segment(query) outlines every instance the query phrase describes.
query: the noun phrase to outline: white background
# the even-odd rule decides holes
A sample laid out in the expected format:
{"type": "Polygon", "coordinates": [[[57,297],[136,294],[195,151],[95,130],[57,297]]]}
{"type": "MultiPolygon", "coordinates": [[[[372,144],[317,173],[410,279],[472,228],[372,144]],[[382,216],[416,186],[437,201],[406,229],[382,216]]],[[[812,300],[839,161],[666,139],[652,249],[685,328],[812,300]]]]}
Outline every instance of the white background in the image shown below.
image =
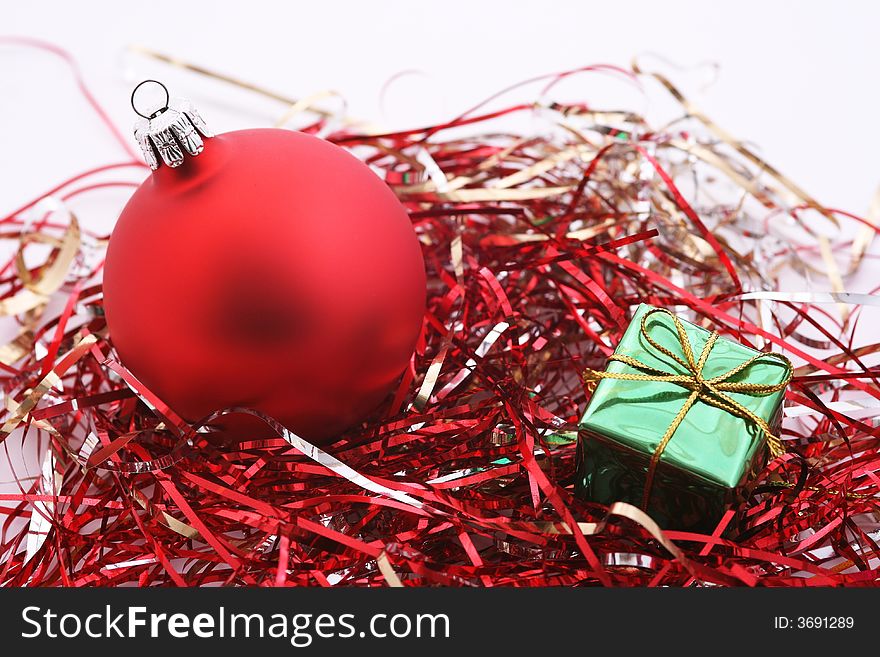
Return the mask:
{"type": "MultiPolygon", "coordinates": [[[[346,95],[352,115],[395,128],[448,118],[496,89],[531,76],[596,63],[627,65],[632,56],[654,51],[684,68],[677,70],[656,60],[645,60],[671,76],[722,126],[756,146],[761,154],[826,204],[864,215],[879,180],[877,119],[880,5],[868,2],[741,1],[721,3],[630,0],[623,2],[402,1],[386,2],[201,2],[155,0],[103,2],[2,2],[0,32],[48,39],[68,49],[78,60],[86,80],[126,136],[133,118],[127,99],[134,81],[154,75],[170,82],[176,94],[198,98],[216,130],[271,124],[284,110],[171,71],[168,67],[125,54],[128,45],[140,44],[300,97],[329,88],[346,95]],[[381,108],[379,90],[393,75],[406,70],[420,71],[391,84],[381,108]],[[234,111],[248,104],[256,110],[234,111]]],[[[0,213],[8,212],[57,181],[91,166],[122,160],[124,155],[91,116],[62,61],[49,55],[0,44],[0,213]]],[[[567,85],[568,94],[597,106],[626,104],[640,110],[646,101],[619,84],[586,75],[567,85]]]]}

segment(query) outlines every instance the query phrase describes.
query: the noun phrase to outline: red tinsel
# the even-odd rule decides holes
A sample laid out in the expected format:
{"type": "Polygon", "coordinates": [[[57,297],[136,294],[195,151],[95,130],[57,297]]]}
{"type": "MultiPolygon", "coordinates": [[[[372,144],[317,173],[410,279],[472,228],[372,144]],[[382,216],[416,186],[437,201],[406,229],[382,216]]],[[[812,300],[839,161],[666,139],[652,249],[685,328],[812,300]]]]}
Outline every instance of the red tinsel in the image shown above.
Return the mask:
{"type": "MultiPolygon", "coordinates": [[[[400,585],[527,586],[550,585],[865,585],[880,575],[874,522],[880,485],[877,428],[834,407],[842,398],[868,409],[880,398],[873,346],[853,347],[860,306],[819,306],[824,296],[780,293],[776,271],[837,270],[832,246],[815,235],[817,223],[869,222],[822,207],[678,97],[688,115],[658,131],[632,112],[597,112],[585,105],[539,102],[490,111],[477,108],[446,124],[380,135],[331,129],[333,115],[306,107],[316,118],[304,128],[352,149],[385,177],[407,207],[423,246],[430,286],[422,339],[397,391],[370,420],[321,452],[265,417],[266,432],[232,446],[176,417],[117,361],[102,315],[100,273],[105,235],[96,235],[60,209],[96,188],[133,185],[97,176],[140,164],[127,161],[82,173],[2,218],[3,237],[20,241],[19,253],[4,265],[0,309],[20,322],[19,338],[0,349],[5,408],[0,438],[9,454],[36,448],[44,465],[40,477],[23,476],[1,496],[0,583],[6,586],[65,585],[400,585]],[[782,422],[788,453],[767,465],[742,508],[729,510],[712,536],[661,530],[632,506],[597,506],[572,497],[576,425],[588,397],[580,376],[586,367],[601,368],[640,301],[669,308],[739,341],[784,352],[799,365],[786,402],[797,411],[782,422]],[[499,116],[528,112],[547,120],[545,134],[494,132],[499,116]],[[51,247],[45,262],[29,267],[23,252],[34,242],[51,247]],[[446,137],[461,127],[470,125],[471,137],[446,137]],[[50,196],[59,206],[41,211],[50,196]]],[[[609,67],[593,67],[548,77],[543,99],[564,76],[596,71],[642,81],[646,74],[609,67]]],[[[854,244],[853,269],[862,261],[867,244],[854,244]]]]}

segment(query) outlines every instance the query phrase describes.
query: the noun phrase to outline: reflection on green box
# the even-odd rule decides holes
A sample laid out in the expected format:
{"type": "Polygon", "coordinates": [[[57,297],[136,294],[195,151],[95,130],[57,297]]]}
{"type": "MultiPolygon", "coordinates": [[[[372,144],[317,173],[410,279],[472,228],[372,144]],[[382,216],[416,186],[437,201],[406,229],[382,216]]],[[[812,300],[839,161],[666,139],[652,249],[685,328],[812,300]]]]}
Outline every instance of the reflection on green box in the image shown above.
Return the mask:
{"type": "MultiPolygon", "coordinates": [[[[646,512],[663,528],[712,532],[725,509],[738,500],[743,484],[766,464],[765,435],[754,421],[721,409],[700,399],[689,409],[658,459],[646,512]]],[[[585,499],[604,504],[622,501],[641,507],[651,457],[674,418],[678,415],[692,391],[674,383],[659,381],[629,381],[604,378],[598,382],[579,426],[579,461],[575,492],[585,499]]],[[[683,348],[672,316],[644,304],[638,307],[614,354],[628,356],[650,367],[674,374],[687,374],[685,369],[649,344],[642,332],[642,320],[647,314],[651,339],[676,354],[682,354],[683,348]]],[[[705,379],[721,376],[759,354],[756,350],[719,337],[708,355],[701,373],[705,379]]],[[[790,364],[767,356],[732,377],[728,381],[778,387],[790,376],[790,364]]],[[[765,395],[730,392],[729,396],[777,431],[784,393],[783,389],[765,395]]],[[[711,332],[686,322],[681,322],[696,359],[702,351],[711,332]]],[[[606,371],[614,374],[640,372],[624,362],[610,361],[606,371]]]]}

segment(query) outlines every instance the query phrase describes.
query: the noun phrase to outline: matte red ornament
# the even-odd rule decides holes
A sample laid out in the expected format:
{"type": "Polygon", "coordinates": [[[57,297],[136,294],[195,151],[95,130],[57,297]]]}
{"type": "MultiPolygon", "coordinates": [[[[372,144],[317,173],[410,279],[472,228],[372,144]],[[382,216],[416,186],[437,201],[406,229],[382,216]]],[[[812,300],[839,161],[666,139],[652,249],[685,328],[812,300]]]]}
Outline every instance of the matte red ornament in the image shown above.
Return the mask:
{"type": "Polygon", "coordinates": [[[387,395],[410,360],[425,311],[426,280],[421,249],[406,211],[386,184],[352,154],[321,139],[288,130],[258,129],[225,133],[205,141],[205,151],[174,168],[161,166],[138,188],[122,212],[109,243],[104,276],[104,302],[111,339],[124,365],[186,420],[195,421],[222,407],[247,406],[271,415],[304,438],[326,443],[365,417],[387,395]]]}

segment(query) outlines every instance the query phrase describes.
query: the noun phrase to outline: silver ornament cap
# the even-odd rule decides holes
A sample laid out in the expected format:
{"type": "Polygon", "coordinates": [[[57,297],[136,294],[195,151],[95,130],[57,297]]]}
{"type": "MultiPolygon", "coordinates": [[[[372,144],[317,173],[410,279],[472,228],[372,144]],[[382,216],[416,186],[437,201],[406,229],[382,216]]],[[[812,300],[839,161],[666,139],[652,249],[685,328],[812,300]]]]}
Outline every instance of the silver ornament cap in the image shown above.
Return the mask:
{"type": "Polygon", "coordinates": [[[188,100],[180,98],[171,98],[165,85],[155,80],[144,80],[135,87],[131,96],[131,106],[141,118],[134,125],[134,135],[143,153],[146,162],[152,170],[157,170],[162,163],[169,167],[178,167],[183,163],[186,156],[198,156],[204,149],[204,139],[215,136],[197,111],[188,100]],[[135,103],[135,94],[147,84],[156,84],[164,91],[165,100],[162,106],[147,114],[140,111],[135,103]]]}

